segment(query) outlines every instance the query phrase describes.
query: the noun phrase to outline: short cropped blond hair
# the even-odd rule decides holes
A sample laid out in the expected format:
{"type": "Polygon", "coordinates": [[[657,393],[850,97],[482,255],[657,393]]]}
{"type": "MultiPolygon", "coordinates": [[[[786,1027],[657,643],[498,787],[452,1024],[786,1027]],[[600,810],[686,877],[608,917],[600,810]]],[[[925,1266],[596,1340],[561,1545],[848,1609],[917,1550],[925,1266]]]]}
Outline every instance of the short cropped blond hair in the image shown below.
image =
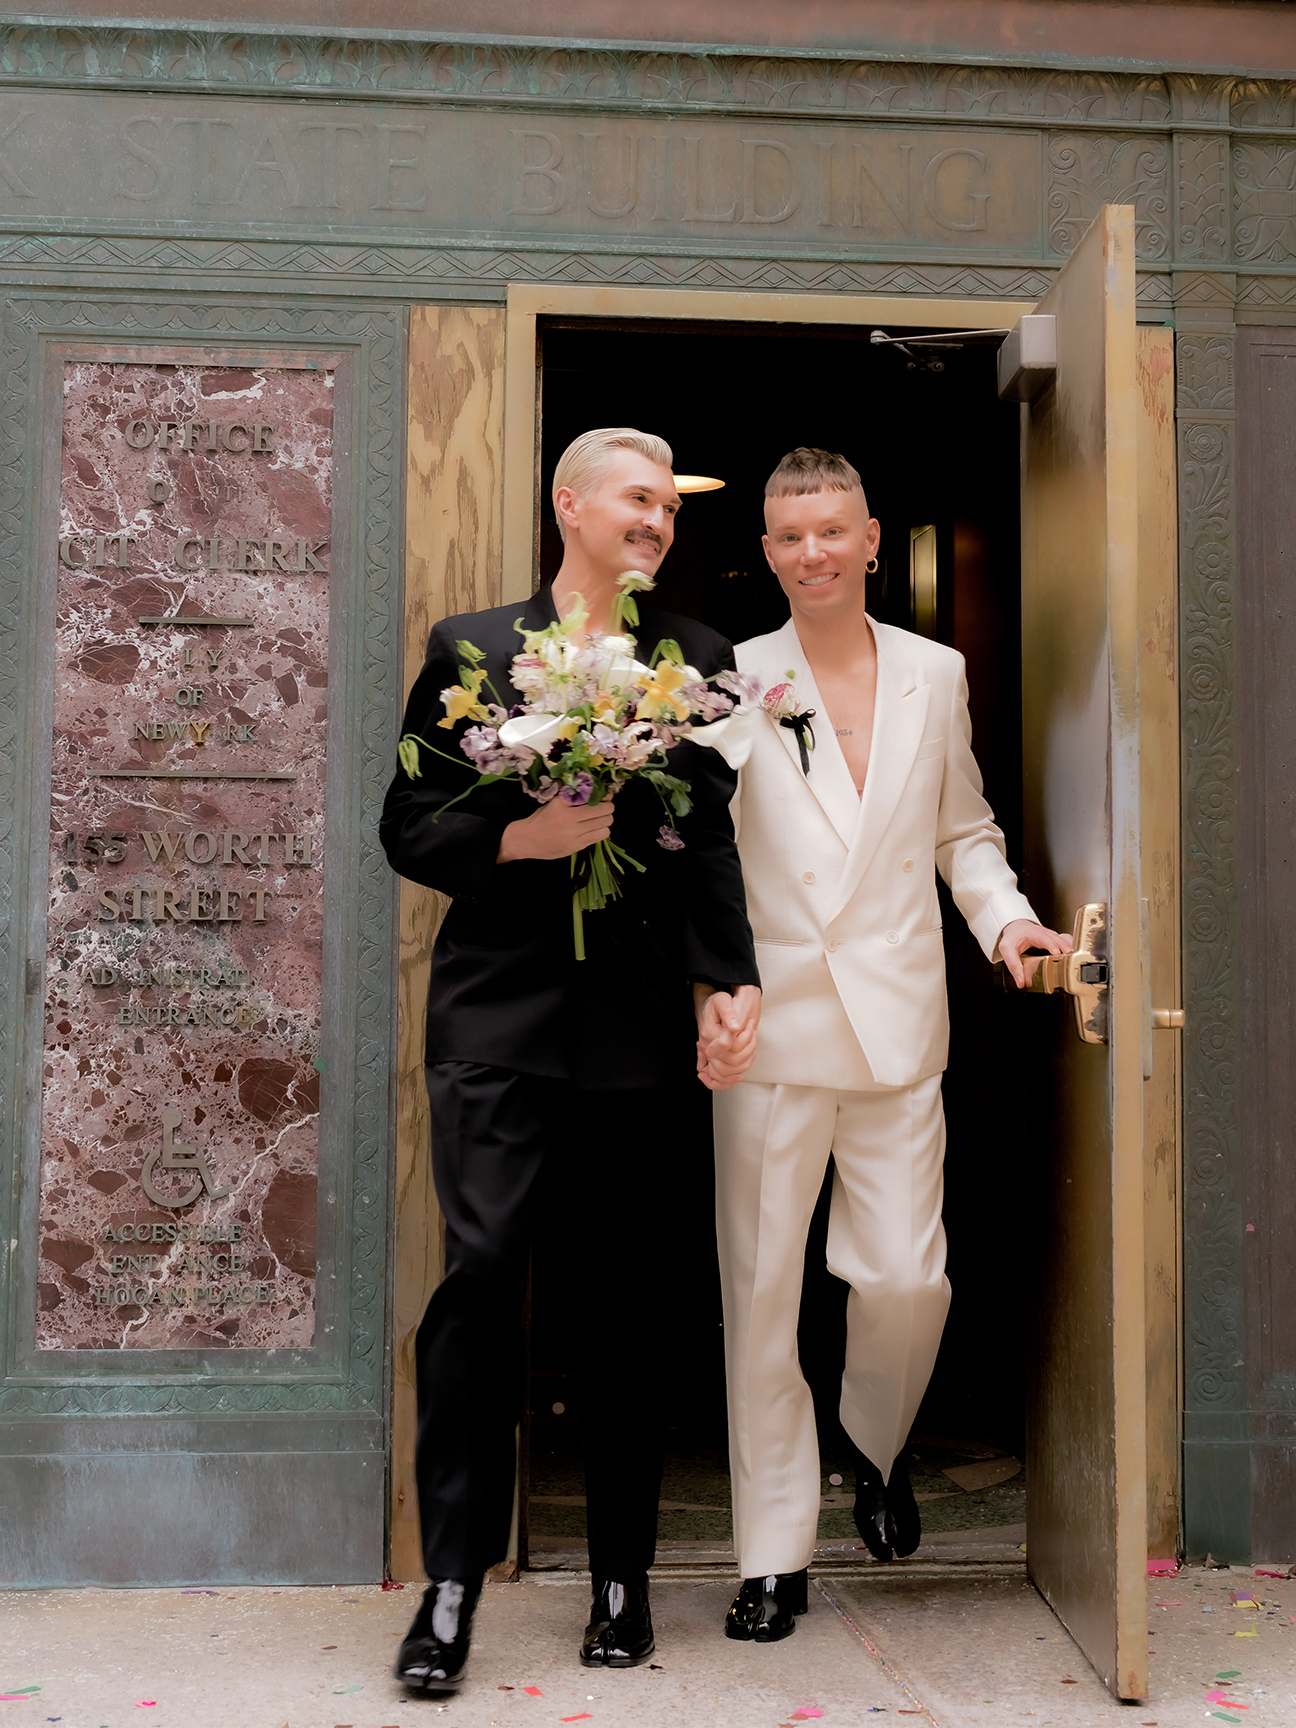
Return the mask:
{"type": "Polygon", "coordinates": [[[765,498],[800,496],[826,491],[863,492],[862,480],[857,470],[840,454],[813,447],[797,447],[783,458],[770,476],[765,488],[765,498]]]}
{"type": "Polygon", "coordinates": [[[673,454],[669,445],[661,438],[629,427],[596,429],[586,432],[571,443],[559,458],[553,477],[552,496],[560,533],[565,541],[565,527],[555,505],[559,488],[567,487],[580,497],[587,497],[597,488],[610,468],[613,454],[617,450],[631,450],[668,469],[673,468],[673,454]]]}

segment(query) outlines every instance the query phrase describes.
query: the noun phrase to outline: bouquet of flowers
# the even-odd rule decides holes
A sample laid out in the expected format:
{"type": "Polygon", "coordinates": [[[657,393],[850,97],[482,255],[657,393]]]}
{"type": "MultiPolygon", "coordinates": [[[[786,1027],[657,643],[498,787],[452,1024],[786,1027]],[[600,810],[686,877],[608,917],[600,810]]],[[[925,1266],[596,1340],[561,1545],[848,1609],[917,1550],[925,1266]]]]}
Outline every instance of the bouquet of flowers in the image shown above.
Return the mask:
{"type": "MultiPolygon", "coordinates": [[[[670,851],[685,846],[674,821],[691,809],[689,782],[668,771],[667,750],[684,739],[718,750],[731,767],[740,767],[750,751],[751,710],[743,702],[750,694],[742,675],[723,672],[710,681],[684,662],[678,643],[660,641],[646,666],[638,660],[635,638],[621,632],[639,622],[634,593],[654,587],[651,577],[630,570],[619,578],[613,632],[584,632],[589,617],[578,595],[565,618],[541,631],[520,631],[522,648],[512,661],[509,679],[524,701],[507,709],[481,668],[482,654],[471,642],[458,641],[460,683],[443,691],[444,729],[465,718],[475,721],[460,738],[460,748],[480,777],[442,811],[483,785],[511,780],[540,805],[556,797],[574,805],[603,802],[634,778],[647,782],[660,797],[664,819],[656,843],[670,851]],[[494,700],[483,700],[483,685],[494,700]]],[[[571,857],[573,933],[577,960],[585,959],[583,916],[621,895],[620,879],[627,866],[642,873],[645,866],[608,838],[571,857]]],[[[397,747],[401,765],[411,778],[420,778],[419,751],[436,747],[414,734],[405,734],[397,747]]]]}

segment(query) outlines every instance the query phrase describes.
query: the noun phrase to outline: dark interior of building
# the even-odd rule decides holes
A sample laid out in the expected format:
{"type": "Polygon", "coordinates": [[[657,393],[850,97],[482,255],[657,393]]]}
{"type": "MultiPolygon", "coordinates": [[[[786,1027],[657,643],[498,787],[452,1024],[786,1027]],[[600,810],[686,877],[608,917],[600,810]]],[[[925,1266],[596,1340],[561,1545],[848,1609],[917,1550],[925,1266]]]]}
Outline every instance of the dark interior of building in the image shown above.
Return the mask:
{"type": "MultiPolygon", "coordinates": [[[[720,477],[724,489],[686,496],[655,598],[664,607],[702,619],[735,642],[780,627],[789,610],[761,550],[763,484],[781,455],[800,443],[842,451],[860,471],[883,538],[868,607],[876,619],[936,636],[966,656],[975,747],[1012,864],[1019,864],[1021,818],[1018,408],[996,399],[994,338],[941,349],[871,343],[867,328],[579,323],[549,325],[542,333],[541,570],[548,580],[562,553],[549,499],[554,462],[573,437],[596,425],[632,425],[661,434],[673,447],[676,472],[720,477]],[[935,551],[935,603],[923,583],[935,551]]],[[[911,1437],[910,1464],[927,1530],[1003,1527],[1024,1519],[1023,1475],[972,1492],[944,1472],[980,1459],[1002,1474],[1022,1452],[1027,1317],[1024,1287],[1028,1144],[1012,1058],[1036,1005],[1007,997],[942,887],[953,1035],[944,1093],[948,1125],[945,1212],[953,1302],[939,1361],[911,1437]]],[[[715,1250],[708,1095],[700,1088],[683,1104],[685,1155],[674,1162],[676,1231],[661,1250],[661,1339],[646,1364],[671,1412],[659,1558],[720,1558],[730,1542],[721,1313],[715,1250]]],[[[533,1257],[530,1424],[524,1439],[524,1537],[531,1565],[578,1565],[584,1531],[577,1398],[569,1368],[581,1319],[579,1252],[557,1227],[540,1231],[533,1257]]],[[[844,1340],[846,1287],[824,1268],[827,1183],[808,1248],[799,1333],[803,1368],[814,1390],[824,1478],[820,1544],[852,1545],[850,1453],[836,1413],[844,1340]]]]}

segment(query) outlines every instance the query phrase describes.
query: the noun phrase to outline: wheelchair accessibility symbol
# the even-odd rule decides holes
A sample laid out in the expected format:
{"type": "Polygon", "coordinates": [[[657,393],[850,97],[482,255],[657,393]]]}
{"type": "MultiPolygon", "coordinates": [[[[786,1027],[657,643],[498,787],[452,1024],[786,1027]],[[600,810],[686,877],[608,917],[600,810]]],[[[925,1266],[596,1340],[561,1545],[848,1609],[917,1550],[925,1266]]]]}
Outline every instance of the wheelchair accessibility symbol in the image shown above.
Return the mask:
{"type": "Polygon", "coordinates": [[[141,1170],[140,1183],[145,1195],[156,1204],[171,1209],[183,1208],[194,1202],[205,1189],[211,1198],[222,1198],[230,1192],[227,1188],[218,1187],[205,1157],[198,1149],[175,1142],[173,1137],[182,1120],[181,1111],[165,1106],[159,1112],[163,1130],[161,1147],[155,1147],[148,1155],[141,1170]],[[192,1172],[199,1177],[190,1190],[181,1197],[168,1196],[160,1191],[152,1180],[154,1170],[160,1166],[163,1170],[192,1172]]]}

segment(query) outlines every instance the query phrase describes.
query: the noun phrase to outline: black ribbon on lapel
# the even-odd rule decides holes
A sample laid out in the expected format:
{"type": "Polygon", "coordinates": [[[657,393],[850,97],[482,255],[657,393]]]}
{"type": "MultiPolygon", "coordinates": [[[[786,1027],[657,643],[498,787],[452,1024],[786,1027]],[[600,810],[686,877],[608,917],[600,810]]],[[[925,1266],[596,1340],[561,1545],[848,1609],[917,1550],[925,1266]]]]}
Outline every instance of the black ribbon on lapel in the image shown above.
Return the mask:
{"type": "Polygon", "coordinates": [[[803,713],[780,717],[780,726],[795,731],[803,773],[808,777],[810,765],[808,751],[815,749],[815,739],[811,722],[816,715],[816,710],[808,710],[803,713]]]}

